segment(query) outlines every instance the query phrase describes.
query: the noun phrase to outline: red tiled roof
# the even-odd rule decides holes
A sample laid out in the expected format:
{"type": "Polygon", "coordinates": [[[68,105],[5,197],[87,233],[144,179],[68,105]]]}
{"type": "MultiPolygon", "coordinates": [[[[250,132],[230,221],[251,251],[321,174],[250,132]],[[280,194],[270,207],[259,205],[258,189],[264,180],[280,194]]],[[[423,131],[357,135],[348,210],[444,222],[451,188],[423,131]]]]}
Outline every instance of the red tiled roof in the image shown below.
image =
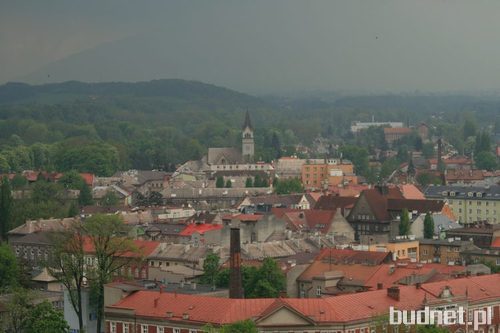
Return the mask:
{"type": "Polygon", "coordinates": [[[399,211],[405,208],[410,212],[415,210],[420,213],[435,212],[441,212],[445,204],[443,200],[429,200],[399,199],[387,199],[387,209],[392,210],[399,211]]]}
{"type": "MultiPolygon", "coordinates": [[[[155,241],[133,240],[134,245],[137,249],[137,252],[132,252],[128,251],[118,254],[118,256],[125,257],[144,257],[148,256],[155,251],[160,244],[160,242],[155,241]]],[[[85,253],[95,253],[94,245],[89,237],[85,237],[84,242],[83,249],[85,253]]]]}
{"type": "Polygon", "coordinates": [[[190,236],[196,232],[200,234],[203,234],[209,231],[218,230],[222,229],[223,226],[219,224],[209,224],[203,223],[205,224],[191,224],[187,225],[185,229],[180,232],[179,235],[184,236],[190,236]]]}
{"type": "Polygon", "coordinates": [[[350,205],[354,204],[357,200],[357,197],[345,196],[340,196],[334,195],[328,194],[330,195],[325,195],[320,198],[317,202],[314,208],[322,210],[335,210],[338,208],[343,209],[350,205]]]}
{"type": "Polygon", "coordinates": [[[494,248],[500,248],[500,237],[496,237],[492,242],[491,247],[494,248]]]}
{"type": "Polygon", "coordinates": [[[93,186],[94,182],[94,175],[90,173],[80,173],[80,175],[88,186],[93,186]]]}
{"type": "Polygon", "coordinates": [[[337,322],[342,323],[371,318],[387,313],[391,305],[400,309],[417,309],[422,307],[424,300],[431,301],[440,301],[439,297],[445,287],[449,287],[453,296],[467,296],[471,303],[487,300],[498,300],[500,296],[500,275],[486,275],[424,284],[419,288],[412,286],[399,286],[399,292],[400,296],[399,300],[389,297],[385,289],[332,297],[303,299],[291,298],[267,299],[232,299],[202,296],[165,293],[154,291],[138,291],[106,308],[107,312],[116,309],[127,309],[134,310],[134,316],[167,319],[171,321],[189,321],[201,324],[208,323],[219,325],[247,319],[261,320],[284,307],[289,309],[302,316],[307,320],[316,323],[326,323],[337,322]],[[172,318],[167,318],[167,313],[173,313],[172,318]],[[183,319],[183,314],[187,315],[189,319],[183,319]]]}
{"type": "Polygon", "coordinates": [[[284,214],[289,226],[290,227],[295,230],[306,230],[304,229],[321,231],[322,233],[326,233],[330,230],[331,224],[336,213],[335,211],[327,210],[320,210],[312,209],[314,210],[291,211],[284,214]]]}
{"type": "Polygon", "coordinates": [[[384,129],[384,133],[387,134],[407,134],[411,133],[412,130],[409,128],[403,127],[399,128],[395,128],[387,127],[385,128],[384,129]]]}
{"type": "Polygon", "coordinates": [[[400,189],[405,199],[425,199],[424,195],[415,185],[411,184],[403,184],[405,185],[400,185],[400,189]]]}
{"type": "Polygon", "coordinates": [[[365,197],[374,214],[376,219],[380,221],[387,221],[391,219],[390,215],[388,213],[388,205],[387,203],[388,199],[402,199],[403,197],[401,193],[398,188],[392,187],[386,188],[387,192],[384,196],[377,188],[370,189],[363,191],[361,195],[365,197]]]}

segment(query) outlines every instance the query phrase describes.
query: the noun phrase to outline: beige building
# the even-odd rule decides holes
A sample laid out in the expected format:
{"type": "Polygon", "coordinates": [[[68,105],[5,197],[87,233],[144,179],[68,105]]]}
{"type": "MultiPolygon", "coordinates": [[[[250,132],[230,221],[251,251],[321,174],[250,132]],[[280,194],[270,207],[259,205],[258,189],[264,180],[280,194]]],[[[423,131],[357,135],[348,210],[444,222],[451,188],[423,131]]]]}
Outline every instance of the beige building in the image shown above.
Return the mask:
{"type": "Polygon", "coordinates": [[[484,221],[495,224],[500,222],[500,185],[494,185],[487,187],[455,186],[431,186],[426,189],[425,194],[426,198],[431,199],[443,199],[447,201],[459,223],[471,223],[479,221],[484,221]]]}

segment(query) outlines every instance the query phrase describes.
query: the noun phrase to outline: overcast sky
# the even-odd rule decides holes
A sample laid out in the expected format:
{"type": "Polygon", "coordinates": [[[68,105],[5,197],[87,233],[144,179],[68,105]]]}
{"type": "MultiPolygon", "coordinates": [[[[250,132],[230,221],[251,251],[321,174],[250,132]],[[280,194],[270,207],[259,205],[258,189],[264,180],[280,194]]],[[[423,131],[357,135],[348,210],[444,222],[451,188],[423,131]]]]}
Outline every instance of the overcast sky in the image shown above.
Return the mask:
{"type": "Polygon", "coordinates": [[[462,0],[341,0],[226,0],[137,1],[119,0],[32,0],[12,1],[0,0],[0,82],[21,81],[36,83],[70,80],[99,81],[119,80],[130,81],[170,78],[194,79],[256,94],[308,90],[342,90],[371,92],[491,91],[500,91],[500,1],[462,0]]]}

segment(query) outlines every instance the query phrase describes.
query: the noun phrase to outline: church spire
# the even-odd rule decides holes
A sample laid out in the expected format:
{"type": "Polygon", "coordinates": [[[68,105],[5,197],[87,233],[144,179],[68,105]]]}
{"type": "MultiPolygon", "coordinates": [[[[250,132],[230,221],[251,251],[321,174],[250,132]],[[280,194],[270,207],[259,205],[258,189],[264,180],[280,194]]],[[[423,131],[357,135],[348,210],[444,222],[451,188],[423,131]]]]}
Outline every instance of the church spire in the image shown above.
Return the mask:
{"type": "Polygon", "coordinates": [[[249,112],[248,110],[246,111],[245,120],[243,125],[243,129],[247,128],[247,127],[253,130],[253,129],[250,118],[249,112]]]}

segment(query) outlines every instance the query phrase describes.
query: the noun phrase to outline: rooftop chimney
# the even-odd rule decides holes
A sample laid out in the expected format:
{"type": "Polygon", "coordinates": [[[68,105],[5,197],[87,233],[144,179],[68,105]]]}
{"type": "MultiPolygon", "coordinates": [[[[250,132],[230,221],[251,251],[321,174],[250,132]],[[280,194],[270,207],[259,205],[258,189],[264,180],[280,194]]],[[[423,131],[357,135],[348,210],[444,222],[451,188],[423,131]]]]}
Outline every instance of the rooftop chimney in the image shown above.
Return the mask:
{"type": "Polygon", "coordinates": [[[400,299],[400,290],[398,286],[392,286],[387,289],[387,295],[393,299],[397,301],[401,300],[400,299]]]}
{"type": "Polygon", "coordinates": [[[382,290],[383,288],[383,283],[377,283],[377,290],[382,290]]]}
{"type": "Polygon", "coordinates": [[[229,293],[229,297],[239,299],[244,297],[243,289],[242,285],[241,266],[241,260],[240,237],[240,228],[231,228],[230,239],[230,272],[229,293]]]}

